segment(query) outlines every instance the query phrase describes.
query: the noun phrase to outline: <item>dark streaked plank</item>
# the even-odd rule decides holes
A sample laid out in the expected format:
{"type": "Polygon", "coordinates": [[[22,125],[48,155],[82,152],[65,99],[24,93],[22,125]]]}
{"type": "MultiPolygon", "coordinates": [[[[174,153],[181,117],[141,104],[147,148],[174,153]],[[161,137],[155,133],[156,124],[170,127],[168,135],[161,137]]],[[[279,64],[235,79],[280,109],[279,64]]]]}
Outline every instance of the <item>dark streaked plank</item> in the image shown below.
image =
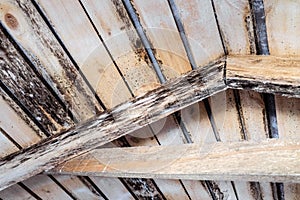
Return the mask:
{"type": "Polygon", "coordinates": [[[46,170],[48,170],[65,161],[76,156],[87,152],[95,148],[129,133],[150,123],[165,117],[172,113],[201,100],[222,90],[226,89],[223,78],[224,64],[223,60],[193,71],[169,82],[157,89],[133,100],[122,104],[109,111],[103,113],[85,123],[65,132],[56,135],[35,146],[5,158],[0,161],[0,173],[7,175],[4,177],[0,177],[0,188],[3,189],[15,183],[23,180],[46,170]]]}
{"type": "Polygon", "coordinates": [[[229,87],[240,89],[247,89],[254,90],[258,92],[272,93],[279,94],[286,96],[295,97],[300,98],[300,58],[292,57],[259,56],[230,56],[227,58],[226,77],[226,82],[229,87]]]}

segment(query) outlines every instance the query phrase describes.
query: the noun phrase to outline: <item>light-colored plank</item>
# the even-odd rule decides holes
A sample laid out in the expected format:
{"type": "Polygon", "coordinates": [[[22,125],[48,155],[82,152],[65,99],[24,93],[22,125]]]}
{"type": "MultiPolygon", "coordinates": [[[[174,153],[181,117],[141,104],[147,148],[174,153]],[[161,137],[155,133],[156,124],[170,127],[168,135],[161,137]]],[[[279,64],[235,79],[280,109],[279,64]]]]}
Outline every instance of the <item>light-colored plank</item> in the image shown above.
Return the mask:
{"type": "Polygon", "coordinates": [[[272,55],[300,56],[300,43],[298,39],[300,30],[300,16],[299,18],[300,2],[293,0],[265,0],[264,2],[266,17],[266,21],[268,38],[270,53],[272,55]]]}
{"type": "Polygon", "coordinates": [[[85,115],[89,113],[94,113],[88,117],[91,117],[98,111],[102,110],[91,91],[90,91],[85,82],[59,43],[51,32],[47,25],[33,5],[32,2],[27,0],[23,1],[16,1],[6,0],[1,2],[0,6],[2,10],[0,14],[0,19],[2,24],[9,33],[22,49],[40,75],[44,77],[44,78],[52,88],[65,102],[70,110],[74,112],[75,117],[79,119],[78,113],[85,115]]]}
{"type": "Polygon", "coordinates": [[[226,77],[226,81],[229,86],[233,88],[241,89],[241,88],[254,90],[259,92],[272,93],[276,93],[294,97],[300,97],[300,59],[296,57],[295,58],[287,57],[265,56],[230,56],[227,58],[226,77]]]}
{"type": "Polygon", "coordinates": [[[210,192],[209,191],[207,187],[204,182],[199,181],[183,180],[185,187],[189,192],[189,197],[190,195],[191,199],[211,200],[210,192]]]}
{"type": "Polygon", "coordinates": [[[135,30],[121,0],[109,1],[103,1],[101,4],[94,0],[90,1],[82,0],[84,5],[92,19],[103,40],[123,75],[129,86],[135,95],[140,94],[153,89],[159,86],[158,80],[152,67],[146,51],[143,46],[142,42],[135,30]]]}
{"type": "Polygon", "coordinates": [[[112,199],[128,200],[132,200],[134,199],[130,193],[128,191],[122,184],[118,179],[114,179],[103,177],[91,177],[92,180],[99,188],[104,194],[107,198],[112,199]]]}
{"type": "Polygon", "coordinates": [[[254,38],[252,26],[252,22],[250,9],[248,1],[228,0],[227,1],[219,0],[213,0],[214,3],[219,24],[222,36],[224,40],[224,44],[229,54],[250,54],[255,49],[251,49],[252,43],[254,43],[254,38]]]}
{"type": "Polygon", "coordinates": [[[194,70],[179,78],[173,80],[163,85],[159,88],[135,99],[135,100],[117,106],[109,112],[100,114],[89,121],[80,125],[73,129],[57,135],[48,140],[44,140],[41,144],[33,149],[29,149],[13,156],[8,160],[1,161],[0,168],[0,173],[6,173],[8,177],[0,177],[0,188],[3,189],[11,185],[16,182],[23,180],[53,167],[58,164],[77,155],[82,154],[97,147],[116,139],[148,124],[163,118],[181,109],[199,101],[227,88],[223,81],[223,69],[224,63],[220,60],[217,63],[194,70]]]}
{"type": "Polygon", "coordinates": [[[5,115],[0,115],[0,127],[15,141],[21,146],[24,147],[24,148],[36,143],[42,139],[43,138],[45,138],[45,135],[36,127],[32,121],[16,103],[1,89],[0,90],[0,109],[2,113],[5,113],[5,115]]]}
{"type": "Polygon", "coordinates": [[[248,142],[246,141],[240,142],[207,144],[205,145],[189,144],[170,146],[137,147],[106,149],[98,149],[93,151],[86,155],[76,158],[61,165],[52,173],[57,173],[104,176],[125,177],[138,177],[151,178],[205,180],[232,180],[286,182],[299,182],[299,157],[300,153],[299,146],[299,142],[289,141],[285,141],[274,139],[270,139],[259,142],[248,142]],[[205,152],[200,151],[202,148],[209,149],[205,152]]]}
{"type": "Polygon", "coordinates": [[[176,7],[177,5],[178,12],[184,28],[185,34],[187,38],[194,58],[197,66],[201,66],[210,62],[224,55],[223,49],[217,26],[211,1],[207,0],[198,1],[196,0],[184,1],[186,0],[174,0],[176,7]]]}
{"type": "Polygon", "coordinates": [[[4,200],[34,200],[37,198],[35,198],[31,195],[25,190],[23,188],[16,184],[2,191],[0,191],[0,198],[4,200]]]}
{"type": "Polygon", "coordinates": [[[77,177],[73,176],[57,175],[52,176],[63,185],[67,190],[71,192],[74,197],[78,199],[89,199],[94,200],[98,199],[102,200],[104,199],[101,195],[96,192],[89,189],[89,186],[84,185],[84,183],[80,181],[81,180],[77,177]]]}
{"type": "Polygon", "coordinates": [[[299,130],[300,126],[300,100],[295,98],[287,98],[279,96],[276,96],[276,105],[277,115],[278,125],[279,137],[285,139],[293,139],[298,141],[300,138],[299,130]]]}
{"type": "Polygon", "coordinates": [[[173,78],[190,70],[192,70],[188,59],[178,31],[170,9],[167,0],[147,1],[139,0],[135,0],[131,2],[138,16],[141,24],[152,46],[154,54],[159,63],[164,75],[167,80],[173,78]],[[158,8],[160,12],[157,12],[158,8]]]}
{"type": "Polygon", "coordinates": [[[1,130],[0,131],[0,157],[2,157],[2,158],[6,156],[11,154],[12,153],[17,152],[19,150],[8,138],[4,136],[1,130]]]}
{"type": "Polygon", "coordinates": [[[299,182],[298,184],[285,183],[287,184],[284,184],[284,195],[285,199],[290,200],[298,200],[300,197],[300,186],[299,182]]]}
{"type": "Polygon", "coordinates": [[[53,182],[48,176],[44,175],[38,175],[36,176],[31,178],[23,182],[24,186],[25,185],[40,197],[44,199],[50,200],[53,199],[64,199],[68,200],[69,199],[71,200],[72,198],[66,193],[57,185],[53,183],[53,182]]]}
{"type": "Polygon", "coordinates": [[[92,26],[78,1],[67,1],[61,0],[57,1],[39,0],[37,1],[48,18],[52,23],[52,25],[68,49],[89,82],[100,98],[107,107],[111,107],[127,100],[131,96],[115,66],[112,65],[113,62],[101,41],[92,26]],[[76,18],[71,14],[76,12],[76,18]],[[65,23],[61,23],[61,19],[64,19],[65,23]]]}

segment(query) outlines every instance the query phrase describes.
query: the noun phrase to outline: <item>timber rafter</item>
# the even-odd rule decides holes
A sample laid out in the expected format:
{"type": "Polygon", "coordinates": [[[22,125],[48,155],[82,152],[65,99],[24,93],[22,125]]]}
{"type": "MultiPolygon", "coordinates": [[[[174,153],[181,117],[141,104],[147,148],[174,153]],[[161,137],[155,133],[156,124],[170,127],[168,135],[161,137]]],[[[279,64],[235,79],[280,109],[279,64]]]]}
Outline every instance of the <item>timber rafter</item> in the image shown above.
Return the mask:
{"type": "Polygon", "coordinates": [[[117,106],[113,109],[102,113],[82,124],[76,127],[46,139],[36,145],[4,158],[0,162],[0,173],[6,175],[0,177],[0,190],[44,171],[52,169],[61,164],[75,157],[88,152],[102,145],[158,120],[190,105],[228,88],[246,89],[250,89],[262,92],[267,92],[295,97],[299,97],[300,91],[300,60],[297,58],[281,58],[265,56],[231,56],[227,58],[223,58],[204,67],[199,68],[168,82],[157,89],[117,106]],[[261,66],[265,66],[263,70],[261,66]]]}

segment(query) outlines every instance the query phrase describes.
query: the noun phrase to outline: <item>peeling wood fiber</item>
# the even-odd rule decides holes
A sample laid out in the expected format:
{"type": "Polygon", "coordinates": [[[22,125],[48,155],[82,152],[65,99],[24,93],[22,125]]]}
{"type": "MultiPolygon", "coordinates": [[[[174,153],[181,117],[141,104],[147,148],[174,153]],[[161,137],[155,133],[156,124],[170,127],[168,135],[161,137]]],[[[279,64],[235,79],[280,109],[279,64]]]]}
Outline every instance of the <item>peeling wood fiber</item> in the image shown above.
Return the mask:
{"type": "Polygon", "coordinates": [[[180,77],[143,96],[138,97],[129,102],[124,103],[109,111],[107,111],[74,128],[51,137],[36,145],[4,158],[0,162],[0,173],[7,175],[4,177],[0,177],[0,188],[1,190],[15,183],[52,168],[65,161],[79,155],[87,152],[95,148],[129,133],[150,123],[163,118],[185,107],[201,100],[209,96],[226,89],[223,78],[224,66],[224,60],[219,61],[202,68],[192,71],[180,77]]]}

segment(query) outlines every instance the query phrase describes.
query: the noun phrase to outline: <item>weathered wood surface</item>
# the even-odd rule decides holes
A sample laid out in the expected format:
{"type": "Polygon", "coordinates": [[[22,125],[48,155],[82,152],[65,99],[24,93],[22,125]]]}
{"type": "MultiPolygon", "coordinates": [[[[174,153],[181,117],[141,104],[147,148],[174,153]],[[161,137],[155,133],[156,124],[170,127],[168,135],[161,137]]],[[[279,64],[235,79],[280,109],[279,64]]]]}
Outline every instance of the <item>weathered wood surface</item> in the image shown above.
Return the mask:
{"type": "Polygon", "coordinates": [[[228,56],[227,60],[226,71],[226,83],[229,87],[239,89],[243,89],[254,90],[258,92],[272,93],[287,96],[300,98],[300,59],[297,57],[287,57],[265,56],[228,56]]]}
{"type": "Polygon", "coordinates": [[[116,107],[110,111],[105,112],[87,122],[80,125],[75,128],[52,137],[37,145],[33,146],[18,153],[2,159],[0,165],[0,172],[7,175],[4,177],[0,177],[0,188],[3,189],[19,181],[23,180],[41,172],[52,168],[56,165],[78,155],[86,152],[135,130],[167,116],[172,113],[225,89],[226,89],[223,78],[224,62],[221,60],[215,63],[189,73],[168,83],[153,91],[130,102],[127,102],[116,107]]]}
{"type": "Polygon", "coordinates": [[[63,101],[65,101],[67,107],[76,119],[79,118],[78,113],[86,115],[89,113],[93,113],[89,117],[94,116],[99,111],[103,110],[88,87],[86,83],[74,64],[59,42],[55,37],[48,26],[31,1],[27,0],[19,0],[15,1],[7,0],[2,0],[0,4],[1,11],[0,16],[1,25],[4,27],[20,48],[29,63],[30,61],[34,69],[39,76],[44,78],[48,85],[59,97],[63,101]]]}
{"type": "Polygon", "coordinates": [[[99,149],[78,157],[57,167],[52,173],[117,177],[140,177],[153,178],[176,179],[209,180],[234,180],[286,182],[300,182],[299,170],[300,158],[300,146],[299,142],[273,139],[259,142],[242,142],[222,143],[206,144],[202,145],[196,144],[189,144],[165,146],[119,148],[99,149]]]}

